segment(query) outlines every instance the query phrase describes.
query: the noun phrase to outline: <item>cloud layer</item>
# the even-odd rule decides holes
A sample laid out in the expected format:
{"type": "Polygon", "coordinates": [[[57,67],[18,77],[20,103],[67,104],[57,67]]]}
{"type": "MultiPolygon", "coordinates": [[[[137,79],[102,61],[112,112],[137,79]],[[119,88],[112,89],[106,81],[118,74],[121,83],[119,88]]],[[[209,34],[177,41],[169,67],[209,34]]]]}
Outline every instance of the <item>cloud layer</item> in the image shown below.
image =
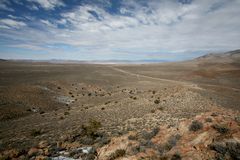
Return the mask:
{"type": "MultiPolygon", "coordinates": [[[[57,0],[26,0],[29,2],[28,6],[36,6],[36,13],[44,10],[53,16],[44,15],[40,16],[35,14],[9,15],[0,20],[0,45],[2,46],[0,50],[0,56],[4,58],[19,58],[52,59],[50,58],[65,59],[97,60],[116,59],[129,59],[127,60],[146,59],[181,60],[198,56],[204,53],[211,52],[225,51],[240,48],[240,11],[239,9],[240,5],[240,0],[206,0],[196,1],[184,0],[180,1],[170,0],[153,0],[149,1],[137,0],[121,0],[118,4],[112,3],[106,0],[90,1],[84,1],[80,4],[75,5],[71,8],[66,8],[71,4],[57,0]]],[[[10,4],[2,3],[6,5],[10,4]]],[[[15,8],[10,9],[15,10],[15,8]]]]}

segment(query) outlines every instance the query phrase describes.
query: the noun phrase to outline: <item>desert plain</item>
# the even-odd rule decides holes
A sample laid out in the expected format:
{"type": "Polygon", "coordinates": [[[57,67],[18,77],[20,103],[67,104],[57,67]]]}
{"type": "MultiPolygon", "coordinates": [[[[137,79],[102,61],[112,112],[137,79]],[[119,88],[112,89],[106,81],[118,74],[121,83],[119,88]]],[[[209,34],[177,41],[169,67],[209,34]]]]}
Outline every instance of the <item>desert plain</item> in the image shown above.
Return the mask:
{"type": "Polygon", "coordinates": [[[0,67],[0,159],[106,159],[110,160],[115,159],[240,159],[240,65],[240,50],[218,54],[209,54],[192,60],[180,62],[145,64],[101,64],[79,63],[63,63],[24,61],[1,60],[0,67]]]}

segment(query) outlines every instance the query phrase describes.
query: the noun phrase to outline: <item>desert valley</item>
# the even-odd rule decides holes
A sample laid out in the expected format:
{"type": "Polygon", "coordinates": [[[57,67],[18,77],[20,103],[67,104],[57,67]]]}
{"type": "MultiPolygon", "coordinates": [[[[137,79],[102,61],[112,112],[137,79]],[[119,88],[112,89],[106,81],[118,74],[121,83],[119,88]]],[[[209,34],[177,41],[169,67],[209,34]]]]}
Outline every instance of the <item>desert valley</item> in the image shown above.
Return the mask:
{"type": "Polygon", "coordinates": [[[88,160],[97,159],[101,160],[126,159],[170,159],[174,160],[183,159],[193,159],[197,160],[206,159],[240,159],[240,50],[218,54],[209,54],[192,60],[179,62],[148,64],[103,64],[38,62],[1,60],[0,65],[0,160],[13,159],[42,159],[65,160],[84,159],[88,160]]]}

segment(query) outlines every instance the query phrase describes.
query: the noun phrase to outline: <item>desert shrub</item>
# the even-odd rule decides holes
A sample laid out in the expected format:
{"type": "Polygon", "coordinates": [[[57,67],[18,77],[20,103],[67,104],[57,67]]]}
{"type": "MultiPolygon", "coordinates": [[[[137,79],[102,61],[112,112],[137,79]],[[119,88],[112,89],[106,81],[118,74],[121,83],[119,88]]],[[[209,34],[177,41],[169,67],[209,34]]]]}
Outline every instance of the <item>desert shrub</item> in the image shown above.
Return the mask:
{"type": "Polygon", "coordinates": [[[95,140],[91,137],[83,137],[80,142],[85,145],[93,145],[95,142],[95,140]]]}
{"type": "Polygon", "coordinates": [[[91,96],[93,94],[89,93],[88,92],[88,96],[91,96]]]}
{"type": "Polygon", "coordinates": [[[44,111],[40,111],[40,114],[44,114],[45,112],[44,111]]]}
{"type": "Polygon", "coordinates": [[[153,137],[151,133],[146,131],[147,130],[145,130],[141,132],[141,135],[143,139],[148,140],[149,140],[153,137]]]}
{"type": "Polygon", "coordinates": [[[160,102],[161,101],[157,99],[155,100],[154,101],[155,104],[159,104],[160,102]]]}
{"type": "Polygon", "coordinates": [[[34,137],[41,135],[43,132],[39,129],[33,129],[32,131],[31,129],[30,135],[34,137]]]}
{"type": "Polygon", "coordinates": [[[84,160],[94,160],[96,156],[93,154],[87,154],[86,156],[85,154],[84,160]]]}
{"type": "Polygon", "coordinates": [[[229,153],[233,160],[234,159],[240,159],[240,143],[238,142],[227,142],[226,145],[229,153]]]}
{"type": "Polygon", "coordinates": [[[222,126],[217,124],[215,124],[211,126],[220,133],[222,134],[226,134],[229,130],[226,126],[222,126]]]}
{"type": "Polygon", "coordinates": [[[9,156],[5,155],[0,155],[0,160],[10,160],[11,158],[9,156]]]}
{"type": "Polygon", "coordinates": [[[193,121],[192,122],[190,126],[189,125],[189,130],[191,131],[195,131],[194,132],[199,130],[203,128],[203,124],[200,122],[196,120],[195,120],[193,121]]]}
{"type": "Polygon", "coordinates": [[[64,111],[64,115],[69,115],[70,113],[66,111],[65,113],[64,111]]]}
{"type": "Polygon", "coordinates": [[[113,160],[117,158],[122,157],[126,154],[126,151],[123,149],[117,149],[116,151],[109,156],[109,160],[113,160]]]}
{"type": "Polygon", "coordinates": [[[129,135],[128,138],[130,140],[137,140],[138,139],[136,135],[129,135]]]}
{"type": "Polygon", "coordinates": [[[229,156],[233,159],[240,159],[240,143],[235,141],[236,142],[233,141],[229,142],[223,143],[218,142],[214,142],[211,144],[209,146],[210,149],[216,151],[222,159],[225,159],[227,154],[227,158],[229,156]]]}
{"type": "Polygon", "coordinates": [[[72,95],[72,92],[69,92],[70,95],[72,95]]]}
{"type": "Polygon", "coordinates": [[[135,146],[131,148],[131,155],[135,155],[140,152],[140,146],[138,145],[139,146],[135,146]]]}
{"type": "Polygon", "coordinates": [[[105,105],[109,104],[110,102],[111,104],[111,101],[107,101],[106,103],[105,101],[105,105]]]}
{"type": "Polygon", "coordinates": [[[165,150],[164,146],[165,147],[164,145],[156,145],[156,150],[159,152],[156,152],[160,155],[164,155],[163,154],[165,150]]]}
{"type": "Polygon", "coordinates": [[[155,135],[159,132],[159,128],[155,128],[150,132],[145,131],[147,130],[143,130],[141,133],[142,138],[146,140],[150,140],[151,139],[155,136],[157,136],[155,135]]]}
{"type": "Polygon", "coordinates": [[[102,106],[101,110],[105,110],[104,106],[103,108],[102,106]]]}
{"type": "Polygon", "coordinates": [[[97,130],[102,126],[101,123],[95,120],[90,120],[88,125],[82,125],[83,132],[85,135],[95,137],[96,135],[97,130]]]}
{"type": "Polygon", "coordinates": [[[153,136],[156,136],[158,133],[160,129],[157,127],[153,129],[151,133],[152,133],[153,136]]]}
{"type": "Polygon", "coordinates": [[[227,151],[227,149],[224,143],[219,143],[215,142],[209,145],[209,147],[210,149],[215,151],[221,154],[225,154],[227,151]]]}
{"type": "Polygon", "coordinates": [[[182,159],[180,154],[179,153],[175,153],[171,158],[171,160],[181,160],[182,159]]]}
{"type": "Polygon", "coordinates": [[[153,109],[152,108],[151,113],[155,113],[155,109],[153,109]]]}
{"type": "Polygon", "coordinates": [[[175,145],[176,147],[177,142],[181,137],[179,134],[174,135],[170,136],[167,142],[164,147],[164,150],[168,151],[171,150],[175,145]]]}
{"type": "Polygon", "coordinates": [[[206,117],[205,122],[212,122],[212,119],[211,118],[207,118],[206,117]]]}
{"type": "Polygon", "coordinates": [[[101,137],[98,141],[98,145],[100,145],[97,147],[101,147],[109,143],[110,143],[111,140],[109,140],[111,139],[106,136],[101,137]]]}
{"type": "Polygon", "coordinates": [[[133,100],[136,100],[137,98],[138,97],[133,97],[133,100]]]}
{"type": "MultiPolygon", "coordinates": [[[[149,148],[154,148],[155,147],[154,143],[150,140],[140,140],[140,147],[149,148]]],[[[140,150],[142,151],[146,150],[144,149],[145,150],[140,150]]]]}
{"type": "Polygon", "coordinates": [[[61,89],[61,87],[57,87],[57,89],[61,89]]]}
{"type": "Polygon", "coordinates": [[[155,94],[157,92],[153,90],[152,93],[153,94],[155,94]]]}
{"type": "Polygon", "coordinates": [[[63,120],[65,118],[62,116],[58,119],[63,120]]]}
{"type": "Polygon", "coordinates": [[[217,113],[213,113],[212,112],[211,116],[215,117],[219,115],[217,113]]]}

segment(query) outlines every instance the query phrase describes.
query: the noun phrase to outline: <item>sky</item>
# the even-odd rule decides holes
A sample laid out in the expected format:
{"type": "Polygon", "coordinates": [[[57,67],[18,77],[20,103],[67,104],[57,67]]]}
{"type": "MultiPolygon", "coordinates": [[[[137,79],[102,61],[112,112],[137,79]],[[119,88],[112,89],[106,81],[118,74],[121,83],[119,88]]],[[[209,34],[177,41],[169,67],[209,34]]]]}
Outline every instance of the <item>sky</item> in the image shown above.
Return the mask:
{"type": "Polygon", "coordinates": [[[207,53],[212,53],[223,52],[238,49],[240,48],[240,0],[0,0],[0,58],[5,59],[28,59],[41,60],[52,59],[75,60],[147,60],[178,61],[185,60],[197,57],[207,53]]]}

